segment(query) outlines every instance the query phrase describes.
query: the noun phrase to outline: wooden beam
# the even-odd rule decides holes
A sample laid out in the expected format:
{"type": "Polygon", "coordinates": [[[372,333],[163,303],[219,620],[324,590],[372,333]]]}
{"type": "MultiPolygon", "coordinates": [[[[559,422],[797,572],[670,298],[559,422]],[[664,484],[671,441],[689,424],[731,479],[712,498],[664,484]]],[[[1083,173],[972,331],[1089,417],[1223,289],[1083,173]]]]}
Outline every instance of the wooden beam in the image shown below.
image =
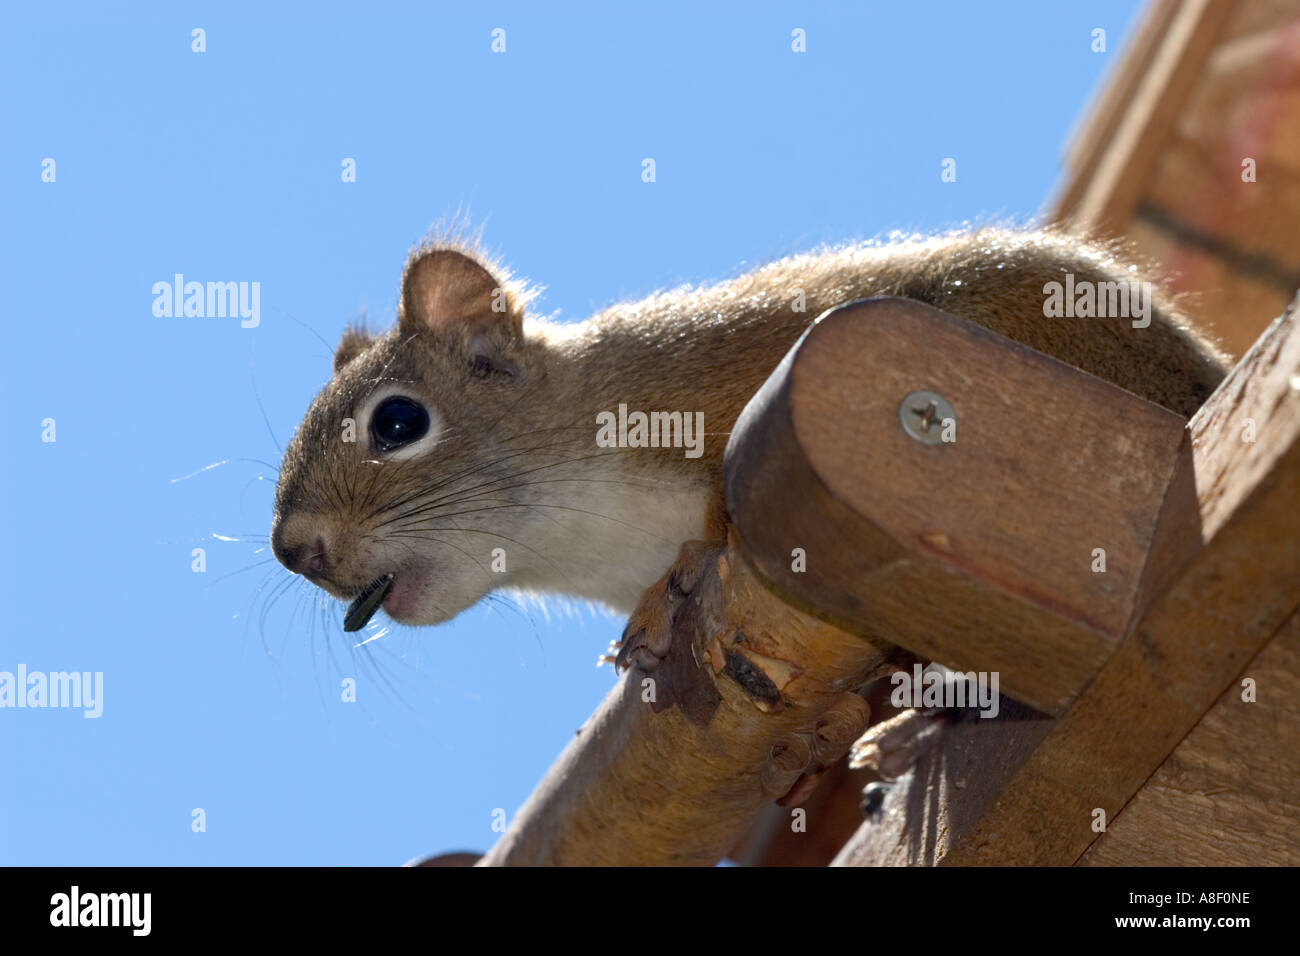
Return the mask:
{"type": "Polygon", "coordinates": [[[481,865],[710,865],[720,860],[762,808],[841,759],[868,721],[868,707],[853,691],[864,683],[890,658],[894,650],[845,633],[783,604],[759,583],[732,540],[728,548],[704,552],[696,581],[674,617],[672,650],[653,674],[629,670],[561,755],[481,865]]]}
{"type": "MultiPolygon", "coordinates": [[[[1009,710],[993,721],[973,720],[949,729],[887,799],[880,820],[865,822],[836,860],[842,864],[1067,865],[1079,860],[1096,838],[1094,810],[1101,809],[1130,846],[1141,841],[1132,823],[1119,827],[1129,801],[1180,742],[1194,754],[1249,752],[1254,756],[1223,758],[1284,779],[1294,761],[1275,752],[1285,744],[1287,722],[1274,707],[1238,715],[1233,725],[1258,739],[1224,740],[1222,721],[1205,720],[1212,744],[1183,740],[1222,694],[1218,708],[1235,693],[1242,670],[1295,611],[1300,598],[1300,324],[1294,306],[1267,331],[1188,425],[1192,469],[1174,483],[1194,490],[1189,514],[1167,508],[1153,557],[1143,612],[1118,650],[1066,715],[1057,721],[1031,722],[1009,710]],[[1184,531],[1197,528],[1198,539],[1189,550],[1184,531]]],[[[1164,837],[1175,841],[1179,831],[1168,820],[1175,812],[1169,793],[1155,818],[1148,798],[1132,804],[1149,846],[1159,841],[1154,829],[1164,820],[1164,837]]],[[[1115,862],[1175,862],[1121,852],[1116,843],[1097,842],[1099,858],[1115,862]]],[[[1275,805],[1235,819],[1279,819],[1278,801],[1294,800],[1286,786],[1267,785],[1275,805]]],[[[1175,786],[1183,811],[1206,823],[1192,784],[1175,786]]],[[[1289,683],[1275,664],[1265,671],[1272,694],[1287,696],[1289,683]]],[[[1201,861],[1229,862],[1202,848],[1201,861]]],[[[1197,830],[1198,844],[1212,831],[1197,830]]],[[[1232,787],[1231,773],[1218,785],[1232,787]]]]}
{"type": "MultiPolygon", "coordinates": [[[[870,770],[850,769],[845,761],[841,761],[823,774],[810,794],[798,801],[799,808],[807,812],[802,827],[792,827],[791,807],[774,804],[764,809],[739,844],[728,853],[727,858],[741,866],[823,867],[831,863],[862,821],[862,790],[875,776],[870,770]]],[[[873,709],[872,720],[877,718],[873,709]]]]}
{"type": "Polygon", "coordinates": [[[1122,65],[1116,72],[1116,94],[1103,94],[1102,104],[1108,107],[1107,116],[1083,127],[1081,134],[1089,139],[1072,145],[1070,157],[1080,165],[1071,169],[1051,212],[1051,218],[1069,222],[1082,231],[1112,235],[1121,234],[1145,187],[1162,145],[1172,132],[1183,107],[1199,79],[1204,62],[1213,49],[1234,7],[1232,0],[1185,0],[1170,11],[1166,5],[1158,6],[1153,16],[1164,28],[1158,41],[1153,42],[1154,31],[1142,31],[1137,42],[1125,52],[1125,59],[1135,61],[1135,66],[1122,65]]]}
{"type": "Polygon", "coordinates": [[[1184,0],[1154,0],[1145,6],[1133,35],[1119,51],[1108,51],[1108,55],[1117,56],[1093,102],[1077,121],[1067,140],[1063,159],[1069,178],[1058,201],[1059,206],[1072,206],[1078,197],[1070,195],[1084,187],[1123,119],[1147,71],[1154,51],[1159,48],[1184,0]]]}
{"type": "Polygon", "coordinates": [[[759,572],[786,601],[865,637],[888,642],[960,671],[999,672],[1002,691],[1046,713],[1061,714],[1116,648],[1137,606],[1151,544],[1168,487],[1191,450],[1184,443],[1185,420],[1122,389],[980,327],[912,300],[880,297],[833,310],[812,327],[745,410],[727,447],[726,498],[738,535],[759,572]],[[907,396],[925,388],[941,394],[955,410],[955,441],[928,445],[912,438],[899,420],[907,396]],[[1105,573],[1095,572],[1096,548],[1105,551],[1105,573]],[[806,556],[806,570],[792,559],[797,552],[806,556]]]}
{"type": "Polygon", "coordinates": [[[930,730],[928,744],[920,750],[912,770],[890,785],[879,811],[866,818],[832,861],[833,866],[932,866],[944,861],[951,851],[962,844],[1007,785],[1056,724],[1055,720],[1004,696],[995,719],[982,719],[966,715],[949,724],[946,717],[930,730]]]}
{"type": "Polygon", "coordinates": [[[1082,865],[1123,866],[1231,866],[1246,863],[1256,866],[1300,866],[1300,843],[1294,838],[1300,814],[1300,614],[1295,614],[1245,669],[1078,862],[1082,865]],[[1242,680],[1252,680],[1254,699],[1246,701],[1242,680]]]}

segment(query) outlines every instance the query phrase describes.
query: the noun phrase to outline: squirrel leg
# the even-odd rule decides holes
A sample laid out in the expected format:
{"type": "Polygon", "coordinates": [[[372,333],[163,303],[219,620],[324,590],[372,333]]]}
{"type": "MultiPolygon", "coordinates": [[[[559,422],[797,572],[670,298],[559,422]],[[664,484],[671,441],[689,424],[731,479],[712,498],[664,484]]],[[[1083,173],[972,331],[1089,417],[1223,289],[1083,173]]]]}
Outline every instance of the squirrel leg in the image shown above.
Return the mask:
{"type": "Polygon", "coordinates": [[[662,577],[645,592],[629,618],[620,641],[611,645],[610,652],[618,650],[614,662],[616,670],[621,671],[635,665],[644,671],[654,671],[667,654],[672,643],[673,623],[677,611],[687,599],[699,580],[707,559],[717,551],[717,542],[697,540],[684,543],[675,562],[662,577]]]}
{"type": "Polygon", "coordinates": [[[908,773],[935,744],[943,726],[952,718],[952,710],[941,707],[910,708],[868,728],[852,746],[849,755],[851,768],[870,768],[876,770],[883,780],[892,781],[908,773]]]}

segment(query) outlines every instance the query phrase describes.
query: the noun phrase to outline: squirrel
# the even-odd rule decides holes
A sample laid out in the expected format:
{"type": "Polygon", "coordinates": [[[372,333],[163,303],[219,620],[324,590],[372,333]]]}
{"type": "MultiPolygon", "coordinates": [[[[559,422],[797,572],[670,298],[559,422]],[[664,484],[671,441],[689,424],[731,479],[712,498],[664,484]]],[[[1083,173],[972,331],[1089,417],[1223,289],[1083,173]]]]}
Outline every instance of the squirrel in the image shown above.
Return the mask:
{"type": "Polygon", "coordinates": [[[747,402],[815,318],[832,307],[876,295],[902,296],[927,303],[1068,363],[1182,415],[1191,416],[1225,376],[1226,358],[1156,291],[1147,324],[1122,317],[1049,317],[1045,304],[1052,283],[1138,283],[1142,276],[1113,244],[1092,243],[1062,231],[983,229],[883,243],[861,243],[784,258],[724,282],[661,292],[639,301],[613,305],[576,324],[551,323],[529,313],[536,292],[473,244],[443,237],[414,248],[404,268],[396,326],[383,335],[348,328],[333,359],[333,377],[315,400],[285,452],[277,486],[271,543],[278,561],[350,605],[344,629],[358,630],[380,606],[395,621],[422,626],[445,622],[500,588],[574,596],[633,614],[617,662],[652,669],[666,651],[663,616],[637,602],[665,589],[650,582],[684,580],[685,543],[726,539],[721,463],[729,431],[747,402]],[[679,412],[704,424],[700,448],[614,447],[597,440],[601,422],[626,410],[679,412]]]}

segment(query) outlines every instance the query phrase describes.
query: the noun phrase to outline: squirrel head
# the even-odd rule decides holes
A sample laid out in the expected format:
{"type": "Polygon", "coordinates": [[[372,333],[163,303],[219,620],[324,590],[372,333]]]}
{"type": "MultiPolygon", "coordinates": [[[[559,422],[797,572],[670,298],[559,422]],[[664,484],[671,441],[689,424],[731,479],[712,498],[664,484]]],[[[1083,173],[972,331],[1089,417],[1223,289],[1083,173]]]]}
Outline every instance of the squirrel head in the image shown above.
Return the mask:
{"type": "Polygon", "coordinates": [[[276,559],[342,600],[357,598],[378,581],[393,577],[383,605],[396,620],[418,624],[440,623],[472,605],[492,589],[509,584],[509,574],[494,573],[494,549],[510,546],[507,538],[519,525],[519,488],[511,476],[530,467],[520,448],[546,444],[535,437],[558,424],[528,399],[545,387],[544,337],[525,335],[525,309],[533,293],[473,247],[443,240],[414,249],[405,267],[396,326],[380,336],[352,327],[344,333],[333,360],[333,377],[314,401],[284,455],[277,489],[271,542],[276,559]]]}

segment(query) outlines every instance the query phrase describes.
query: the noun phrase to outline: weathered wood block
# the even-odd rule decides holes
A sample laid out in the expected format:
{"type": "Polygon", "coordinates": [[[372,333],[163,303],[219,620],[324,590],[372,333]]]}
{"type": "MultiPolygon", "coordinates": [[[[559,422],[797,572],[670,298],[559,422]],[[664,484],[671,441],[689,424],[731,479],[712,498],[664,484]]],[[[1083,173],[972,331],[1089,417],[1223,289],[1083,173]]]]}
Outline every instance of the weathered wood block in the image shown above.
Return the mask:
{"type": "Polygon", "coordinates": [[[1284,625],[1300,603],[1300,331],[1299,300],[1269,328],[1188,424],[1192,461],[1177,472],[1156,533],[1137,617],[1123,641],[1066,714],[1026,737],[1030,729],[976,719],[949,737],[892,798],[891,813],[874,826],[865,824],[840,855],[840,862],[860,865],[887,862],[993,865],[1066,865],[1080,861],[1143,863],[1182,861],[1247,863],[1294,860],[1292,835],[1277,831],[1299,783],[1293,754],[1300,747],[1290,695],[1294,681],[1277,662],[1288,660],[1284,625]],[[1256,675],[1271,698],[1242,703],[1237,680],[1256,675]],[[928,827],[942,832],[943,839],[917,842],[911,835],[928,827]],[[959,786],[958,776],[979,767],[979,786],[959,786]],[[1114,828],[1099,840],[1099,810],[1114,828]],[[1269,855],[1258,853],[1260,834],[1269,832],[1269,855]]]}
{"type": "Polygon", "coordinates": [[[740,538],[759,571],[783,598],[850,631],[895,644],[958,670],[999,672],[1002,691],[1046,713],[1061,714],[1118,645],[1139,604],[1147,555],[1180,460],[1189,458],[1184,419],[1107,382],[961,319],[912,300],[879,297],[831,310],[807,332],[743,413],[727,449],[726,500],[740,538]],[[912,437],[902,424],[919,389],[939,394],[955,411],[952,440],[929,444],[912,437]],[[796,548],[806,555],[806,570],[795,561],[796,548]]]}

